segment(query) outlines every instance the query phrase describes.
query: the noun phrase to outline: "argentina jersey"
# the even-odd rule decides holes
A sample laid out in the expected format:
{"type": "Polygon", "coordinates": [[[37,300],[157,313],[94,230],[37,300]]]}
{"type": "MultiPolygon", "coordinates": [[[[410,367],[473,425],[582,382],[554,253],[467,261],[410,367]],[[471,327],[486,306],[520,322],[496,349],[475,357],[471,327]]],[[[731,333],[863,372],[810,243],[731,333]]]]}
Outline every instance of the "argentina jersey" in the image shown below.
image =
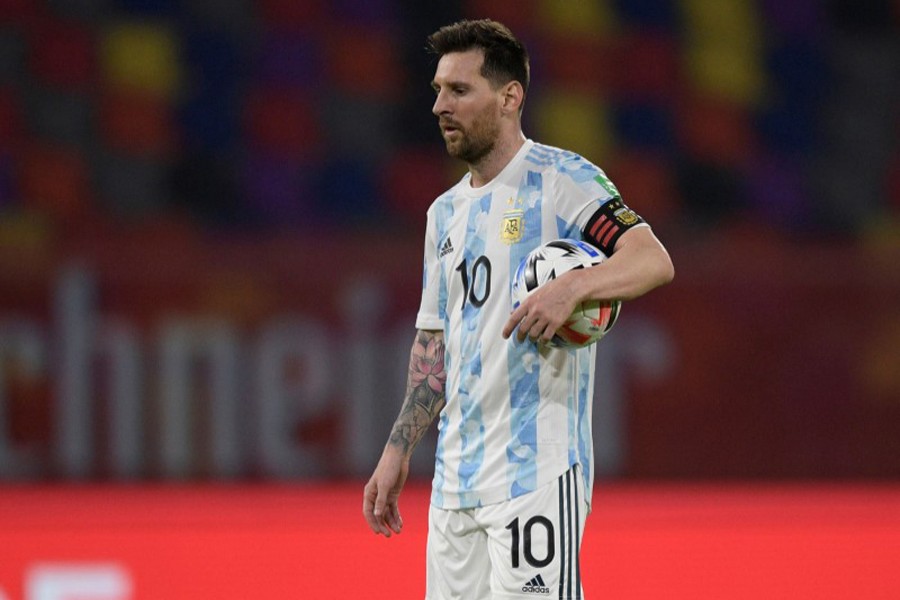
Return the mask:
{"type": "Polygon", "coordinates": [[[600,169],[576,154],[527,141],[498,176],[480,188],[471,188],[469,175],[434,201],[428,211],[424,257],[423,293],[416,324],[418,329],[443,331],[445,344],[446,404],[439,417],[432,503],[441,508],[470,508],[490,504],[523,495],[557,478],[575,464],[580,464],[586,490],[591,491],[593,474],[591,423],[594,346],[578,350],[554,349],[502,337],[501,332],[511,312],[510,279],[523,258],[540,243],[563,237],[584,238],[601,214],[619,201],[618,193],[600,169]]]}

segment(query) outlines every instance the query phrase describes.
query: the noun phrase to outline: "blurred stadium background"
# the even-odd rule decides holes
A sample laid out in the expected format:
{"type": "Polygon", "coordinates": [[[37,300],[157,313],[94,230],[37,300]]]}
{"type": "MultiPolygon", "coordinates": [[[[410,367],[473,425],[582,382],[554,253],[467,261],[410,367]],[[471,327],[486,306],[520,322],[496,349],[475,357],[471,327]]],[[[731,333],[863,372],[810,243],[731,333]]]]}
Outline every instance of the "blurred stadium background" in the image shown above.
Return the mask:
{"type": "Polygon", "coordinates": [[[422,597],[425,490],[432,465],[428,447],[417,450],[404,536],[387,542],[365,536],[359,495],[400,403],[419,292],[424,208],[463,173],[445,154],[431,113],[433,61],[423,50],[426,34],[458,18],[491,16],[505,22],[526,42],[532,55],[533,83],[525,108],[527,135],[574,150],[600,165],[667,244],[677,267],[675,284],[625,306],[615,332],[601,344],[595,424],[599,482],[584,564],[591,598],[898,598],[900,592],[900,228],[900,2],[889,0],[331,0],[0,0],[0,598],[264,598],[422,597]]]}

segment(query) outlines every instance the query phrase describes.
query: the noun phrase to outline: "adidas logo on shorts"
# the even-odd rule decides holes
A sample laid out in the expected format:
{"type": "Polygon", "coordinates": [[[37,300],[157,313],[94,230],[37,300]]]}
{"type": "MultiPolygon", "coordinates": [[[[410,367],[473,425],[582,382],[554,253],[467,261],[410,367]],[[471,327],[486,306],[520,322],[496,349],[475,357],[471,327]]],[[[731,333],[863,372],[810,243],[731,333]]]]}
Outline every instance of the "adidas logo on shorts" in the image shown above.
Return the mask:
{"type": "Polygon", "coordinates": [[[526,593],[543,594],[549,594],[551,591],[546,585],[540,573],[522,587],[522,591],[526,593]]]}

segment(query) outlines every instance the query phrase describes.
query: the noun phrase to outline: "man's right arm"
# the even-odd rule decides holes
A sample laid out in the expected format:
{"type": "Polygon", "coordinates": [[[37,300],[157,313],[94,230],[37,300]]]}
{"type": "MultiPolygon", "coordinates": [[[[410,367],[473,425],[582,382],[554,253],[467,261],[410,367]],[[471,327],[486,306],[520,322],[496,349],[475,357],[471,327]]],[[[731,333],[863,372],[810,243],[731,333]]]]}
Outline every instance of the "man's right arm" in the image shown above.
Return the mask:
{"type": "Polygon", "coordinates": [[[398,507],[398,499],[408,473],[410,457],[414,448],[425,435],[434,420],[445,404],[446,373],[444,369],[444,337],[442,331],[419,330],[411,349],[407,387],[404,402],[375,471],[365,487],[363,513],[373,531],[388,536],[393,532],[400,533],[402,525],[398,507]]]}
{"type": "Polygon", "coordinates": [[[408,458],[416,444],[423,438],[431,424],[445,404],[446,373],[444,367],[444,337],[442,331],[433,331],[419,330],[411,351],[407,386],[404,403],[389,436],[388,445],[395,448],[408,458]]]}

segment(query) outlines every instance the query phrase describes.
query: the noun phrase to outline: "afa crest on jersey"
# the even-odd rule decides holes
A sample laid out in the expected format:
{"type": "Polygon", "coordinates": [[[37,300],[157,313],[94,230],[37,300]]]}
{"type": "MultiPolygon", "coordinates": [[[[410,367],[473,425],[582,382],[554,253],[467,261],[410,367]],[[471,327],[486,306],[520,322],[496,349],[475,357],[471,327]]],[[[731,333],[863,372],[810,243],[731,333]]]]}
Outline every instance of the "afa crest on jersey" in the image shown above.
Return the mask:
{"type": "Polygon", "coordinates": [[[516,200],[511,198],[506,201],[509,208],[504,214],[501,226],[500,236],[502,241],[509,245],[519,242],[523,238],[524,218],[523,220],[524,211],[521,207],[522,203],[522,199],[516,200]]]}

